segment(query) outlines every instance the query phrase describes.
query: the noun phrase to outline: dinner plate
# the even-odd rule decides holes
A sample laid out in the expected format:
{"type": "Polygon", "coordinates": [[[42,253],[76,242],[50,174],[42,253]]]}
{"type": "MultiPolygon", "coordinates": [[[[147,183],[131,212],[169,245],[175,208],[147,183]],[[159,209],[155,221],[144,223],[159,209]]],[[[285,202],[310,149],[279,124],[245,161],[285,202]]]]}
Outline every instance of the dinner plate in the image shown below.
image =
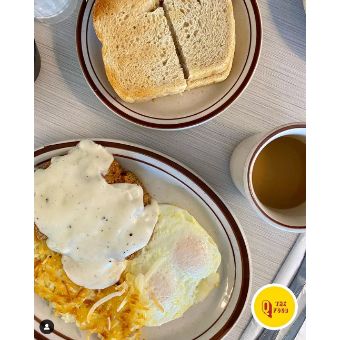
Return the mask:
{"type": "MultiPolygon", "coordinates": [[[[208,232],[213,238],[218,246],[222,258],[219,270],[221,280],[218,288],[214,289],[204,301],[192,307],[180,318],[158,327],[147,327],[143,329],[143,335],[146,340],[166,340],[213,339],[220,339],[229,332],[239,318],[248,298],[250,283],[250,261],[248,248],[241,228],[229,209],[209,185],[189,169],[175,160],[160,153],[144,147],[120,141],[110,140],[94,140],[109,150],[123,167],[135,173],[141,180],[151,195],[161,203],[169,203],[188,210],[208,232]]],[[[87,334],[80,330],[73,324],[66,324],[61,319],[54,316],[47,303],[35,295],[35,339],[86,339],[87,334]],[[41,335],[39,328],[40,320],[51,319],[55,326],[54,332],[49,335],[41,335]]],[[[80,141],[68,141],[42,147],[35,151],[35,166],[53,157],[66,154],[68,150],[76,145],[80,141]]]]}
{"type": "Polygon", "coordinates": [[[228,78],[223,82],[199,88],[176,95],[167,96],[143,103],[126,103],[117,96],[107,79],[101,54],[101,44],[97,38],[92,23],[92,11],[95,0],[83,1],[79,13],[76,33],[78,57],[84,75],[88,83],[98,98],[111,110],[122,117],[139,125],[152,128],[169,130],[187,128],[201,124],[213,118],[228,108],[241,94],[249,83],[254,72],[259,58],[262,38],[262,29],[260,13],[256,0],[232,0],[236,27],[236,44],[235,55],[231,72],[228,78]]]}

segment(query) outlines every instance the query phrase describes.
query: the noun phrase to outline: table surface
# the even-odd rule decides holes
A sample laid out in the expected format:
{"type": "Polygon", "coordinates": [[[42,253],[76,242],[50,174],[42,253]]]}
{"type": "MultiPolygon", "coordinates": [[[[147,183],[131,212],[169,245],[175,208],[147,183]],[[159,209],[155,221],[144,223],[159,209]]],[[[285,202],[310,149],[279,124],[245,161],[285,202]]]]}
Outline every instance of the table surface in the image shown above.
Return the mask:
{"type": "MultiPolygon", "coordinates": [[[[258,67],[252,80],[245,92],[229,109],[208,123],[183,131],[156,131],[136,126],[120,118],[106,108],[97,98],[86,83],[77,60],[75,41],[76,12],[66,21],[50,26],[35,22],[35,38],[41,56],[42,64],[40,74],[35,84],[35,146],[39,147],[43,145],[68,139],[99,137],[125,140],[152,148],[173,157],[187,165],[201,176],[218,192],[234,213],[243,228],[249,245],[252,262],[252,275],[251,297],[259,287],[271,282],[295,240],[296,234],[286,233],[275,229],[261,220],[233,185],[228,165],[232,151],[239,142],[248,136],[261,131],[266,131],[285,123],[305,120],[305,14],[301,0],[260,0],[259,4],[263,22],[263,45],[258,67]]],[[[238,339],[249,320],[251,314],[249,301],[247,306],[233,330],[227,335],[226,339],[238,339]]]]}

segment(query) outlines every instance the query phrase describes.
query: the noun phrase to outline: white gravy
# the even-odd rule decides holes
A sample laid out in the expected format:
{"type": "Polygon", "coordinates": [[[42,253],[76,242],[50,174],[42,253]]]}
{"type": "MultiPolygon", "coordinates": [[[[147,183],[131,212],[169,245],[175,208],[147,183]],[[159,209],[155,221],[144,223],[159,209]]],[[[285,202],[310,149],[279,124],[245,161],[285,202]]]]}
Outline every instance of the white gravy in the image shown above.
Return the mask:
{"type": "Polygon", "coordinates": [[[114,158],[105,148],[88,140],[83,140],[66,155],[52,158],[50,166],[46,169],[38,169],[35,173],[35,222],[41,232],[48,237],[47,244],[50,249],[59,253],[63,254],[62,261],[65,272],[72,281],[82,286],[93,289],[103,289],[117,282],[125,267],[125,258],[143,247],[148,243],[158,218],[159,210],[157,202],[153,200],[151,204],[144,208],[143,201],[143,191],[141,187],[135,184],[108,184],[103,177],[107,172],[114,158]]]}

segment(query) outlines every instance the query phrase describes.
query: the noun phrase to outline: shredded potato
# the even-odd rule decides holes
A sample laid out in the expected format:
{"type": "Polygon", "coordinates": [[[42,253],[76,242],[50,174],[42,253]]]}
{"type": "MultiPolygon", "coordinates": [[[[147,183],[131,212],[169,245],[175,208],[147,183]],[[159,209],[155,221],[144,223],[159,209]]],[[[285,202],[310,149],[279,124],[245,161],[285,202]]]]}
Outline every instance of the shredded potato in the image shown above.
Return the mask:
{"type": "Polygon", "coordinates": [[[151,294],[151,298],[156,307],[163,313],[164,313],[164,309],[163,307],[157,299],[153,292],[151,294]]]}
{"type": "Polygon", "coordinates": [[[73,283],[67,276],[63,269],[61,261],[61,255],[53,251],[48,248],[44,239],[38,237],[35,232],[35,261],[34,265],[35,291],[38,295],[49,302],[54,309],[55,314],[69,320],[71,319],[75,321],[78,327],[91,333],[96,333],[100,338],[107,339],[140,339],[140,329],[146,324],[147,302],[143,300],[139,290],[136,286],[135,277],[129,273],[123,273],[119,283],[102,290],[94,290],[81,287],[73,283]],[[94,311],[92,307],[100,300],[106,301],[99,305],[94,311]],[[110,295],[114,296],[108,301],[104,298],[110,295]],[[91,310],[90,319],[88,316],[91,310]],[[119,292],[119,296],[114,293],[119,292]]]}

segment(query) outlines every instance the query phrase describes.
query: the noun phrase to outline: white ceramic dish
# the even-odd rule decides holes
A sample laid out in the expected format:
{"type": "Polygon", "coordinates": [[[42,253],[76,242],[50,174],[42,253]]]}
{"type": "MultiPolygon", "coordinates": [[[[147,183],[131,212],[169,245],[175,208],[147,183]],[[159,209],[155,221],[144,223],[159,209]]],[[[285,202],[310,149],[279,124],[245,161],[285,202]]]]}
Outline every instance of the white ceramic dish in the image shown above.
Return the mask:
{"type": "Polygon", "coordinates": [[[262,38],[262,29],[260,13],[256,0],[233,0],[234,13],[236,25],[236,47],[233,65],[230,75],[224,82],[203,87],[177,95],[168,96],[144,103],[131,104],[123,101],[117,96],[108,81],[105,72],[101,52],[101,44],[97,38],[93,28],[92,19],[92,10],[95,0],[84,0],[80,8],[76,32],[78,57],[85,77],[95,94],[109,109],[128,120],[142,126],[160,129],[181,129],[191,127],[206,122],[225,110],[239,97],[249,82],[255,70],[259,58],[262,38]]]}
{"type": "MultiPolygon", "coordinates": [[[[241,229],[224,203],[207,184],[190,170],[176,161],[164,155],[143,147],[120,141],[107,140],[95,141],[105,146],[123,166],[137,174],[151,194],[161,203],[171,203],[186,209],[203,225],[216,242],[222,255],[222,260],[219,270],[221,278],[221,284],[203,302],[192,307],[181,318],[159,327],[145,328],[143,334],[146,340],[166,340],[175,339],[179,340],[200,339],[220,339],[229,332],[239,317],[248,298],[250,283],[250,262],[248,249],[241,229]]],[[[86,339],[85,333],[79,331],[75,325],[64,323],[61,319],[54,317],[46,302],[35,295],[35,339],[86,339]],[[45,318],[54,321],[55,331],[49,335],[41,335],[39,328],[39,322],[45,318]]],[[[55,156],[64,154],[72,147],[76,145],[79,141],[69,141],[43,147],[35,151],[35,166],[55,156]]]]}

